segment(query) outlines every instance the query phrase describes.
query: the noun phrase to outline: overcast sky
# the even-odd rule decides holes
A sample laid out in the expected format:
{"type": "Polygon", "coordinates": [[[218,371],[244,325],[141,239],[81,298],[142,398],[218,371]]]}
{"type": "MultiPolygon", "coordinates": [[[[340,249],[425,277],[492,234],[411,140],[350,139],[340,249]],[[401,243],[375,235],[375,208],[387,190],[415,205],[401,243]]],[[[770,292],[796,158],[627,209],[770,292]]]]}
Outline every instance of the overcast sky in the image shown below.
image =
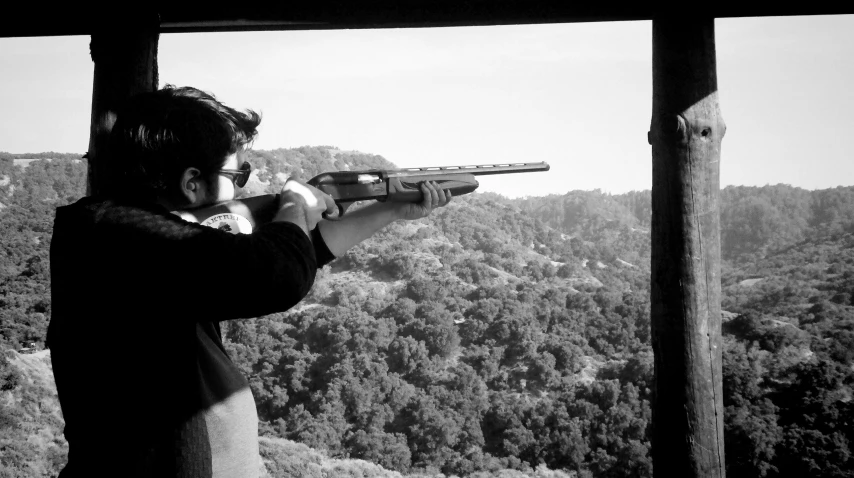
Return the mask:
{"type": "MultiPolygon", "coordinates": [[[[481,190],[492,190],[510,197],[564,193],[574,189],[598,189],[614,193],[651,188],[651,149],[646,138],[651,116],[651,22],[600,23],[416,29],[225,33],[162,34],[159,45],[160,84],[191,85],[211,92],[231,106],[254,109],[264,115],[256,149],[326,145],[380,155],[402,167],[548,161],[551,172],[481,178],[481,190]]],[[[849,145],[854,126],[854,16],[832,16],[717,19],[716,25],[719,95],[727,132],[722,145],[721,186],[784,183],[812,190],[854,184],[854,158],[849,145]]],[[[87,148],[93,69],[86,37],[0,38],[0,106],[0,151],[19,153],[49,151],[84,153],[87,148]]]]}

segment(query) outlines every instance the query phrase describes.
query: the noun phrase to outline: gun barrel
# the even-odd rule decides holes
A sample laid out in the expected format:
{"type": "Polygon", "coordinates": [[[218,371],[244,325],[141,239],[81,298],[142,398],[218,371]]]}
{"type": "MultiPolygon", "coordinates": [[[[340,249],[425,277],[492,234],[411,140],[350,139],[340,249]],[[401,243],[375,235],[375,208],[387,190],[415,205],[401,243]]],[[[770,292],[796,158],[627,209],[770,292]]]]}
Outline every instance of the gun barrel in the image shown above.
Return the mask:
{"type": "Polygon", "coordinates": [[[501,174],[527,172],[548,171],[551,167],[545,162],[539,162],[535,163],[519,163],[497,164],[458,166],[433,167],[413,168],[405,168],[394,170],[389,170],[387,173],[388,177],[421,176],[443,174],[463,174],[478,175],[501,174]]]}

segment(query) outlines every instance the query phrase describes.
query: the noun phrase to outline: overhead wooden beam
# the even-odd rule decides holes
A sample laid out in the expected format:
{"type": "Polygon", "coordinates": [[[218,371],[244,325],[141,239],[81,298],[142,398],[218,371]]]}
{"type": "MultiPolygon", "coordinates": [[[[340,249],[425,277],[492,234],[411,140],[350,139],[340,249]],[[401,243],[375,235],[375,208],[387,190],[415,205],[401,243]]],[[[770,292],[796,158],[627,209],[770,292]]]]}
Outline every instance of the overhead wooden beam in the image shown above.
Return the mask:
{"type": "Polygon", "coordinates": [[[719,171],[721,142],[726,128],[719,109],[716,70],[714,19],[710,17],[674,18],[662,17],[653,20],[653,111],[649,139],[653,155],[651,309],[655,380],[653,399],[652,450],[654,477],[725,477],[721,366],[719,171]]]}
{"type": "MultiPolygon", "coordinates": [[[[455,26],[651,20],[663,11],[664,3],[616,0],[591,2],[552,0],[316,0],[309,2],[234,2],[208,3],[203,7],[173,2],[149,2],[143,7],[160,15],[161,33],[186,32],[380,28],[409,28],[455,26]]],[[[124,13],[117,8],[110,13],[98,5],[78,2],[44,8],[37,3],[16,5],[14,13],[0,17],[0,37],[68,35],[89,35],[106,23],[113,22],[124,13]]],[[[719,2],[703,5],[704,14],[716,18],[733,17],[811,15],[824,15],[854,13],[854,3],[828,0],[813,0],[809,2],[719,2]]]]}
{"type": "Polygon", "coordinates": [[[94,74],[89,149],[87,155],[89,163],[87,195],[97,194],[102,188],[103,154],[106,141],[115,121],[115,111],[123,101],[134,94],[156,90],[158,86],[158,75],[157,54],[159,35],[156,15],[145,16],[141,15],[132,20],[105,25],[91,36],[90,49],[94,65],[94,74]]]}

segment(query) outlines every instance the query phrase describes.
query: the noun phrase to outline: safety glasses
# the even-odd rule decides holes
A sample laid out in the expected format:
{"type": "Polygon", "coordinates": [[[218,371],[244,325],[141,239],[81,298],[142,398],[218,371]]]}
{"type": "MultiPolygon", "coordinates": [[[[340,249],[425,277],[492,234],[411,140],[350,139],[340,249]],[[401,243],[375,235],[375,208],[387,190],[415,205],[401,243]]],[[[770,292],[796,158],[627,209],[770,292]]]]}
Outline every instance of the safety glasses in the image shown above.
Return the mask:
{"type": "Polygon", "coordinates": [[[247,182],[251,172],[251,166],[249,162],[244,162],[239,169],[220,169],[217,173],[230,177],[230,178],[235,186],[242,188],[247,182]]]}

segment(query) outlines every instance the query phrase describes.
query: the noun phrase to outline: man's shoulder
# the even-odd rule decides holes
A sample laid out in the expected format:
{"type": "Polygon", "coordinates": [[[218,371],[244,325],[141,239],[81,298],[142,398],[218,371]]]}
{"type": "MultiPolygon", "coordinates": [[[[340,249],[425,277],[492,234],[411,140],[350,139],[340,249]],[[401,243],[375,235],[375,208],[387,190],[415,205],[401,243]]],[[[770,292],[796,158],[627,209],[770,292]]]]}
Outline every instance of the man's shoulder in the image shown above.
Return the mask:
{"type": "Polygon", "coordinates": [[[104,196],[84,196],[75,202],[57,209],[75,209],[120,208],[132,208],[156,211],[167,211],[164,207],[156,203],[148,202],[140,200],[123,199],[104,196]]]}
{"type": "Polygon", "coordinates": [[[88,196],[68,205],[57,208],[57,221],[63,219],[72,220],[76,222],[83,221],[90,222],[115,221],[127,216],[152,215],[168,215],[168,211],[160,205],[141,202],[124,201],[106,197],[94,196],[88,196]]]}
{"type": "Polygon", "coordinates": [[[92,216],[102,199],[91,197],[83,197],[75,202],[67,205],[57,207],[54,222],[54,230],[59,230],[79,226],[81,222],[89,222],[85,218],[92,216]]]}

